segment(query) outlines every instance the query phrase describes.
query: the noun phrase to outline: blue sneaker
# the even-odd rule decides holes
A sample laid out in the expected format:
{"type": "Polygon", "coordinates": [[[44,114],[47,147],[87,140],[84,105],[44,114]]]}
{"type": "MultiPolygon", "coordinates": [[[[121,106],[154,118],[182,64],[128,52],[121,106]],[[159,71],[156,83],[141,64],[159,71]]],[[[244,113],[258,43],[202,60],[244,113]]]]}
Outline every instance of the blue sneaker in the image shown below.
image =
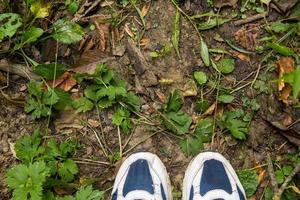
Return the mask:
{"type": "Polygon", "coordinates": [[[113,188],[112,193],[112,200],[172,200],[172,193],[169,178],[165,167],[159,158],[155,155],[151,153],[145,152],[136,153],[127,158],[123,163],[120,168],[117,174],[113,188]]]}
{"type": "Polygon", "coordinates": [[[221,154],[214,152],[205,152],[201,153],[193,159],[189,165],[185,175],[183,186],[183,200],[246,200],[244,189],[239,180],[238,177],[233,168],[230,164],[221,154]]]}

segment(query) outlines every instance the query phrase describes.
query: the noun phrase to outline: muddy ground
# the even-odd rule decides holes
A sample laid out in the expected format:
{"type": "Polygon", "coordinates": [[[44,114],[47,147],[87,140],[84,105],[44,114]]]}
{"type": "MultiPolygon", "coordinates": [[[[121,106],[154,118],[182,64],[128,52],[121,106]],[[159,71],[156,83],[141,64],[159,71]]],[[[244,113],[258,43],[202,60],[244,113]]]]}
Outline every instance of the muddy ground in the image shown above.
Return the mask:
{"type": "MultiPolygon", "coordinates": [[[[176,88],[185,92],[189,90],[193,91],[193,95],[185,98],[184,110],[191,115],[196,116],[194,109],[196,100],[200,93],[198,88],[195,95],[195,84],[192,80],[193,72],[198,69],[205,71],[213,78],[214,69],[204,67],[199,52],[199,37],[189,22],[183,16],[181,24],[180,53],[180,60],[174,50],[169,54],[153,60],[149,55],[150,52],[170,42],[173,21],[175,14],[175,8],[170,1],[160,0],[152,2],[150,9],[146,17],[146,29],[144,37],[151,41],[140,49],[147,62],[146,72],[139,73],[139,66],[127,67],[137,59],[130,46],[130,37],[126,34],[116,45],[125,51],[113,56],[114,49],[108,39],[106,50],[99,55],[97,31],[92,31],[88,35],[95,40],[93,48],[85,52],[78,51],[78,47],[71,47],[72,54],[66,57],[66,48],[59,48],[59,62],[65,63],[71,67],[77,67],[85,55],[94,57],[83,62],[102,62],[105,57],[112,58],[105,62],[115,70],[118,75],[128,83],[129,89],[138,94],[142,100],[142,114],[151,118],[155,115],[151,110],[160,108],[163,104],[162,99],[171,91],[176,88]],[[160,80],[172,80],[171,83],[165,84],[160,80]]],[[[13,145],[17,139],[24,135],[32,132],[35,128],[48,129],[52,136],[63,140],[67,137],[75,137],[82,147],[76,154],[80,170],[80,177],[96,179],[95,188],[106,190],[108,195],[112,186],[116,170],[120,164],[110,165],[98,163],[89,163],[83,164],[83,159],[93,159],[99,161],[108,162],[101,150],[94,133],[104,134],[109,149],[113,152],[118,150],[118,136],[117,131],[111,123],[112,111],[106,111],[99,114],[95,111],[80,115],[69,112],[59,114],[48,123],[47,119],[43,120],[34,120],[24,112],[22,102],[26,97],[26,92],[20,92],[21,86],[28,81],[16,75],[10,75],[9,86],[1,90],[0,103],[0,199],[9,199],[10,194],[4,182],[5,171],[18,162],[14,154],[13,145]],[[91,128],[83,124],[77,118],[88,121],[101,121],[101,128],[99,124],[91,128]]],[[[290,109],[277,100],[276,91],[268,95],[259,95],[259,100],[261,108],[251,122],[249,135],[245,141],[237,141],[228,134],[221,134],[217,131],[214,143],[205,145],[205,150],[214,150],[220,152],[228,159],[237,170],[250,168],[267,163],[266,158],[269,152],[272,158],[280,162],[280,157],[292,152],[296,152],[297,146],[287,139],[288,131],[283,131],[276,127],[273,122],[281,122],[289,115],[295,122],[300,116],[299,110],[290,109]]],[[[170,176],[174,193],[180,194],[185,169],[192,157],[186,157],[180,149],[179,140],[171,134],[157,130],[157,121],[153,119],[153,124],[147,124],[135,120],[131,134],[122,136],[123,145],[128,142],[124,150],[124,158],[132,153],[139,151],[149,151],[157,154],[166,166],[170,176]]],[[[221,78],[222,83],[233,86],[238,82],[246,83],[253,80],[255,74],[244,80],[250,73],[256,71],[263,55],[259,54],[250,55],[250,62],[236,59],[236,68],[233,74],[221,78]]],[[[242,27],[230,22],[224,25],[202,33],[203,37],[210,47],[231,50],[225,42],[216,41],[215,37],[220,36],[224,39],[232,39],[236,31],[242,27]]],[[[54,60],[53,49],[57,48],[49,41],[40,47],[42,56],[38,59],[44,62],[54,60]]],[[[192,1],[189,5],[185,4],[181,7],[189,14],[201,13],[210,10],[206,6],[192,1]]],[[[237,91],[238,97],[255,95],[255,90],[250,85],[237,91]]],[[[255,195],[254,199],[260,199],[264,189],[270,182],[267,174],[255,195]]],[[[272,9],[268,19],[273,21],[283,17],[272,9]]],[[[122,24],[130,23],[134,25],[136,16],[132,11],[129,16],[122,24]]],[[[221,15],[229,15],[231,8],[221,9],[221,15]]],[[[260,25],[265,23],[261,20],[249,23],[253,25],[260,25]]],[[[300,127],[296,124],[293,128],[295,133],[299,133],[300,127]]],[[[207,93],[206,99],[214,99],[214,94],[207,93]]],[[[237,100],[235,108],[240,106],[237,100]]],[[[120,26],[119,31],[123,30],[124,26],[120,26]]],[[[275,72],[270,76],[276,76],[275,72]]],[[[218,59],[216,55],[213,59],[218,59]]],[[[289,140],[293,140],[292,135],[289,140]]]]}

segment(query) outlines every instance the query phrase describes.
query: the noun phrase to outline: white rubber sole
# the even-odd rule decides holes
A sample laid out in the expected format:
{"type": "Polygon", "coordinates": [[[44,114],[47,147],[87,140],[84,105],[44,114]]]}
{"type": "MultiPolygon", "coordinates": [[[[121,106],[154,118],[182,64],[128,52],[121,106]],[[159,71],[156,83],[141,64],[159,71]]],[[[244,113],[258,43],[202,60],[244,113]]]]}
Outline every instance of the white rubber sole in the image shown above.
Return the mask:
{"type": "Polygon", "coordinates": [[[189,164],[187,169],[185,173],[185,176],[183,182],[183,187],[182,192],[183,190],[182,196],[182,200],[187,200],[189,199],[189,195],[188,195],[190,191],[186,191],[189,189],[190,190],[193,180],[196,175],[203,166],[204,162],[207,160],[215,159],[223,163],[225,170],[229,172],[229,178],[232,185],[235,184],[239,187],[244,195],[245,197],[245,193],[243,187],[238,178],[235,172],[235,171],[231,165],[228,160],[219,153],[215,152],[202,152],[204,153],[199,153],[189,164]]]}
{"type": "Polygon", "coordinates": [[[170,180],[165,166],[157,155],[153,154],[149,152],[138,152],[140,153],[135,153],[129,156],[122,164],[120,168],[116,177],[114,186],[112,191],[112,195],[117,189],[121,189],[120,188],[119,186],[121,181],[127,173],[126,173],[128,170],[131,164],[138,160],[142,159],[147,161],[149,165],[150,171],[155,172],[155,173],[160,180],[163,185],[167,199],[168,200],[172,200],[172,190],[170,180]]]}

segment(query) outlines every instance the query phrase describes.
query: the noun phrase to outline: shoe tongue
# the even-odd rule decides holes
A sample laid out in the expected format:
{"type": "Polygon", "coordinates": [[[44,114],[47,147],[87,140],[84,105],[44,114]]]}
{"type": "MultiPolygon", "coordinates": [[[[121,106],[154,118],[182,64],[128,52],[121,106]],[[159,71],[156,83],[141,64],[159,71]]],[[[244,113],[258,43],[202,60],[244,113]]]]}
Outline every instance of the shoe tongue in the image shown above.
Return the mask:
{"type": "Polygon", "coordinates": [[[133,191],[132,191],[127,194],[124,200],[153,200],[155,199],[154,196],[149,193],[145,191],[137,190],[133,191]]]}
{"type": "Polygon", "coordinates": [[[215,189],[217,190],[212,190],[208,192],[203,196],[202,196],[198,193],[194,194],[194,196],[193,200],[234,200],[233,196],[229,194],[223,190],[215,189]]]}

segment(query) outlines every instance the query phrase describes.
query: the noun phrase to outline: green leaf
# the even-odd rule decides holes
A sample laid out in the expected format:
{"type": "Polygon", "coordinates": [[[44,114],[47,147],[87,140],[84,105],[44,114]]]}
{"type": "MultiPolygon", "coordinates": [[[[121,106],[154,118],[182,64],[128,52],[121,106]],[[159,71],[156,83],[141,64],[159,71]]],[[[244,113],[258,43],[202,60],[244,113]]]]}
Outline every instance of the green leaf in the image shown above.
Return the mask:
{"type": "Polygon", "coordinates": [[[114,74],[112,70],[107,67],[107,65],[103,64],[98,64],[94,73],[92,76],[94,79],[94,80],[96,83],[101,85],[110,84],[110,83],[113,79],[114,74]]]}
{"type": "Polygon", "coordinates": [[[39,129],[35,130],[32,136],[28,136],[28,135],[21,137],[23,138],[18,139],[15,145],[16,156],[23,162],[26,164],[32,163],[35,159],[39,157],[45,150],[41,145],[41,139],[42,139],[39,129]]]}
{"type": "Polygon", "coordinates": [[[277,43],[267,43],[267,47],[268,47],[274,50],[275,52],[280,54],[284,56],[295,56],[295,57],[297,56],[293,50],[285,46],[281,45],[277,43]]]}
{"type": "Polygon", "coordinates": [[[201,71],[198,71],[194,72],[194,77],[198,84],[201,85],[205,84],[207,81],[207,77],[205,73],[201,71]]]}
{"type": "Polygon", "coordinates": [[[125,97],[125,100],[124,100],[127,105],[128,105],[136,111],[139,111],[140,109],[141,102],[139,97],[132,92],[128,92],[125,97]]]}
{"type": "Polygon", "coordinates": [[[56,104],[58,102],[59,98],[57,94],[55,93],[54,89],[50,88],[48,88],[48,91],[44,92],[43,96],[42,97],[42,103],[46,105],[51,105],[49,106],[56,104]]]}
{"type": "Polygon", "coordinates": [[[182,135],[188,132],[189,130],[189,128],[192,122],[192,118],[190,116],[183,112],[179,111],[180,112],[170,112],[162,115],[162,121],[166,128],[176,134],[181,135],[182,135]]]}
{"type": "Polygon", "coordinates": [[[6,175],[6,181],[10,189],[13,189],[13,193],[12,198],[14,200],[32,200],[30,199],[38,200],[42,200],[43,189],[43,185],[46,181],[46,177],[49,176],[49,168],[47,168],[45,163],[43,162],[36,162],[33,164],[29,164],[28,166],[21,164],[18,165],[9,170],[6,175]]]}
{"type": "Polygon", "coordinates": [[[213,18],[207,21],[199,23],[198,28],[200,30],[206,30],[211,29],[217,26],[219,26],[225,23],[230,21],[230,19],[227,19],[216,17],[214,18],[213,18]]]}
{"type": "Polygon", "coordinates": [[[43,92],[42,89],[42,83],[40,82],[36,82],[38,81],[31,80],[27,85],[28,90],[29,94],[34,96],[37,97],[42,97],[43,92]]]}
{"type": "Polygon", "coordinates": [[[103,198],[104,192],[99,191],[97,190],[93,190],[92,186],[88,186],[86,187],[82,186],[76,194],[75,196],[76,200],[99,200],[103,198]]]}
{"type": "Polygon", "coordinates": [[[80,97],[82,98],[77,99],[72,102],[72,106],[75,108],[77,113],[81,112],[85,112],[89,111],[93,109],[94,105],[90,100],[84,97],[80,97]]]}
{"type": "Polygon", "coordinates": [[[73,14],[75,14],[77,11],[79,7],[78,2],[76,1],[74,1],[68,5],[68,9],[70,13],[71,12],[73,14]]]}
{"type": "Polygon", "coordinates": [[[188,156],[192,155],[193,156],[197,155],[203,148],[203,144],[201,140],[201,139],[192,136],[188,136],[187,138],[181,141],[180,146],[183,152],[188,156]]]}
{"type": "Polygon", "coordinates": [[[97,99],[97,89],[98,91],[101,87],[98,85],[88,85],[90,86],[86,86],[88,87],[84,89],[84,93],[85,97],[86,97],[91,100],[96,101],[97,99]]]}
{"type": "Polygon", "coordinates": [[[57,20],[53,25],[54,32],[52,33],[52,37],[59,42],[67,44],[75,43],[80,41],[83,38],[84,32],[81,26],[77,24],[66,19],[59,19],[61,20],[57,20]]]}
{"type": "Polygon", "coordinates": [[[292,27],[292,25],[288,23],[276,22],[274,23],[272,23],[271,28],[271,30],[275,32],[276,33],[280,33],[289,31],[292,27]]]}
{"type": "MultiPolygon", "coordinates": [[[[104,195],[104,192],[96,190],[93,190],[92,186],[81,186],[83,187],[79,188],[79,192],[78,190],[73,198],[73,196],[55,197],[57,198],[54,200],[102,200],[104,195]]],[[[51,198],[50,200],[52,200],[51,198]]]]}
{"type": "Polygon", "coordinates": [[[218,96],[218,101],[224,103],[231,103],[234,99],[235,97],[231,95],[222,95],[218,96]]]}
{"type": "Polygon", "coordinates": [[[172,36],[171,40],[174,48],[178,56],[180,56],[179,48],[180,34],[180,19],[181,15],[179,10],[177,9],[176,11],[175,20],[174,20],[172,36]]]}
{"type": "Polygon", "coordinates": [[[293,167],[289,165],[286,165],[282,167],[283,174],[286,176],[288,176],[292,173],[293,169],[293,167]]]}
{"type": "Polygon", "coordinates": [[[210,66],[210,59],[208,47],[206,43],[205,43],[203,39],[201,39],[200,50],[201,57],[205,65],[206,66],[210,66]]]}
{"type": "Polygon", "coordinates": [[[8,37],[10,38],[15,35],[15,34],[17,30],[22,24],[22,19],[19,14],[13,13],[2,13],[4,14],[0,14],[0,25],[1,23],[0,30],[0,43],[4,38],[8,37]]]}
{"type": "Polygon", "coordinates": [[[67,110],[68,110],[72,108],[71,104],[72,100],[69,93],[60,88],[55,88],[54,90],[59,99],[59,100],[55,105],[54,103],[54,108],[57,110],[62,110],[60,111],[67,110]]]}
{"type": "Polygon", "coordinates": [[[204,100],[200,100],[196,102],[196,104],[195,108],[197,112],[202,113],[206,111],[209,107],[209,102],[207,100],[203,99],[204,100]]]}
{"type": "Polygon", "coordinates": [[[213,131],[213,120],[209,118],[204,118],[206,119],[201,119],[197,124],[195,131],[195,135],[199,138],[200,138],[203,143],[205,143],[210,142],[212,137],[213,131]]]}
{"type": "Polygon", "coordinates": [[[113,124],[117,125],[115,126],[120,126],[122,130],[126,133],[128,133],[131,127],[132,127],[130,119],[130,113],[127,109],[123,108],[118,108],[114,113],[112,119],[113,124]]]}
{"type": "Polygon", "coordinates": [[[174,90],[169,96],[165,111],[168,112],[175,111],[173,112],[178,112],[181,108],[183,104],[183,99],[179,90],[174,90]]]}
{"type": "Polygon", "coordinates": [[[51,64],[42,64],[35,66],[33,71],[37,74],[46,79],[47,80],[54,80],[56,79],[65,72],[66,72],[67,68],[63,65],[61,64],[57,64],[53,63],[51,64]]]}
{"type": "Polygon", "coordinates": [[[38,119],[42,117],[45,117],[50,116],[51,112],[50,108],[32,98],[28,98],[30,99],[27,101],[24,109],[26,113],[31,113],[32,118],[34,119],[38,119]]]}
{"type": "Polygon", "coordinates": [[[246,195],[248,198],[252,196],[256,191],[259,183],[258,182],[258,175],[256,171],[257,170],[244,170],[242,171],[238,171],[237,174],[244,188],[246,195]]]}
{"type": "Polygon", "coordinates": [[[225,59],[220,60],[217,64],[218,69],[224,74],[228,74],[232,72],[234,70],[235,66],[235,60],[233,59],[223,58],[225,59]]]}
{"type": "Polygon", "coordinates": [[[33,27],[30,27],[26,30],[25,31],[21,38],[21,39],[20,43],[17,43],[14,48],[14,50],[17,50],[23,47],[24,45],[32,43],[36,41],[43,33],[43,29],[35,27],[31,26],[33,27]]]}
{"type": "Polygon", "coordinates": [[[296,99],[300,91],[300,66],[298,66],[296,70],[294,72],[294,78],[292,86],[293,84],[293,98],[295,98],[296,99]]]}
{"type": "Polygon", "coordinates": [[[246,135],[248,132],[247,123],[244,122],[240,120],[236,119],[231,119],[233,120],[227,121],[227,127],[230,132],[234,138],[241,140],[242,140],[246,139],[246,135]]]}
{"type": "Polygon", "coordinates": [[[282,170],[276,170],[275,173],[276,180],[278,184],[282,184],[284,182],[285,178],[284,174],[282,170]]]}
{"type": "Polygon", "coordinates": [[[78,173],[78,168],[76,164],[73,160],[69,159],[67,159],[62,163],[58,170],[58,173],[59,175],[64,181],[69,182],[74,180],[74,176],[78,173]]]}
{"type": "Polygon", "coordinates": [[[31,5],[30,9],[33,14],[35,17],[36,18],[44,18],[48,16],[49,14],[49,12],[51,8],[51,3],[46,1],[40,0],[36,0],[38,1],[33,2],[31,5]]]}

